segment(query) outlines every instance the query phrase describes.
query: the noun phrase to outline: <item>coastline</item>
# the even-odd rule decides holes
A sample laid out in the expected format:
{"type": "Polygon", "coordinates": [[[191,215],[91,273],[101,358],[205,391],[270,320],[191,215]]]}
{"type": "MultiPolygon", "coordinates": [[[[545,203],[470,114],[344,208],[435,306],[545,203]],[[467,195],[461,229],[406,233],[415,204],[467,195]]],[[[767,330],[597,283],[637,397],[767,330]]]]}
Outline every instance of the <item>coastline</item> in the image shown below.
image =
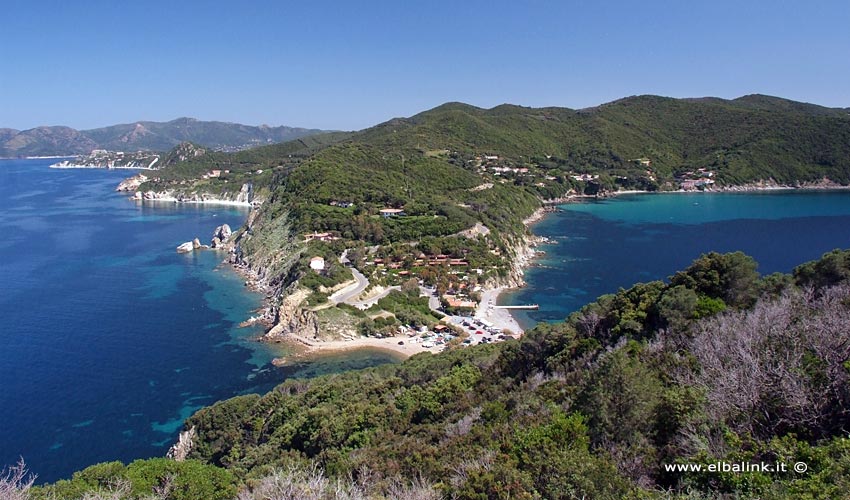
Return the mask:
{"type": "MultiPolygon", "coordinates": [[[[807,183],[794,186],[768,182],[761,182],[730,186],[724,186],[701,190],[648,191],[644,190],[623,190],[605,193],[601,196],[593,195],[574,194],[554,199],[543,200],[543,205],[523,221],[530,234],[527,248],[517,247],[517,261],[513,264],[515,270],[520,276],[539,254],[533,249],[544,239],[533,233],[532,228],[549,214],[558,211],[557,205],[609,198],[625,195],[644,194],[692,194],[739,193],[794,191],[835,191],[850,190],[850,185],[842,185],[826,179],[817,183],[807,183]]],[[[498,326],[505,325],[520,334],[525,333],[513,313],[509,310],[492,308],[498,304],[499,297],[506,291],[516,290],[525,286],[525,282],[521,281],[517,286],[505,286],[493,288],[484,292],[476,316],[492,322],[498,326]]]]}
{"type": "Polygon", "coordinates": [[[499,298],[505,292],[518,289],[526,286],[524,279],[524,272],[539,255],[536,247],[543,242],[543,238],[533,233],[532,229],[535,224],[543,220],[547,215],[559,211],[555,206],[545,203],[522,221],[529,234],[525,236],[520,244],[514,248],[515,257],[511,265],[514,282],[509,286],[499,286],[483,291],[481,300],[475,314],[476,318],[485,319],[503,330],[509,330],[517,336],[523,335],[525,330],[510,309],[501,309],[496,307],[499,303],[499,298]]]}
{"type": "MultiPolygon", "coordinates": [[[[663,194],[742,192],[790,190],[795,191],[813,190],[850,189],[850,187],[831,184],[818,184],[799,186],[784,186],[763,183],[753,185],[735,186],[705,190],[650,191],[628,190],[607,193],[603,196],[589,195],[573,195],[553,200],[544,200],[542,205],[522,221],[528,233],[513,244],[512,253],[511,272],[507,282],[497,283],[493,287],[483,290],[480,302],[474,313],[475,318],[482,319],[503,330],[508,330],[518,337],[526,332],[512,310],[497,308],[501,296],[506,292],[516,290],[526,286],[523,276],[525,271],[540,254],[536,249],[538,245],[545,242],[545,238],[534,234],[533,227],[551,213],[559,211],[556,205],[623,195],[640,194],[663,194]]],[[[326,353],[359,349],[380,349],[389,351],[403,359],[422,352],[439,352],[437,348],[426,348],[406,337],[400,336],[384,338],[360,337],[341,340],[308,340],[292,333],[278,340],[299,346],[303,351],[298,356],[314,357],[326,353]]],[[[231,266],[244,276],[247,285],[268,295],[272,292],[261,284],[251,269],[235,264],[231,266]]],[[[263,320],[270,330],[274,325],[272,309],[266,306],[263,320]]],[[[195,203],[206,203],[200,200],[182,201],[171,198],[159,198],[152,201],[195,203]]],[[[238,202],[209,201],[205,202],[247,206],[238,202]]]]}
{"type": "Polygon", "coordinates": [[[198,200],[186,199],[180,199],[172,197],[148,198],[137,199],[130,196],[129,200],[139,202],[143,204],[153,202],[154,204],[159,202],[164,203],[197,204],[201,204],[218,205],[251,208],[256,206],[253,202],[245,202],[217,199],[202,199],[198,200]]]}
{"type": "Polygon", "coordinates": [[[499,309],[495,307],[498,303],[498,299],[504,292],[516,288],[500,287],[483,291],[481,300],[475,314],[476,318],[483,319],[493,324],[496,328],[500,328],[504,331],[510,330],[515,335],[520,335],[524,334],[524,330],[509,309],[499,309]]]}
{"type": "Polygon", "coordinates": [[[111,170],[146,170],[153,171],[158,169],[146,167],[139,167],[117,166],[109,167],[105,166],[93,165],[71,164],[65,165],[53,164],[48,166],[48,168],[55,169],[88,169],[111,170]]]}
{"type": "Polygon", "coordinates": [[[544,205],[552,206],[589,200],[610,198],[623,195],[644,194],[697,194],[771,192],[778,191],[837,191],[850,190],[850,185],[843,185],[828,181],[816,183],[808,183],[797,185],[789,185],[766,182],[752,183],[717,187],[704,189],[679,190],[659,190],[655,191],[639,190],[624,190],[605,192],[601,195],[572,195],[554,199],[544,200],[544,205]]]}

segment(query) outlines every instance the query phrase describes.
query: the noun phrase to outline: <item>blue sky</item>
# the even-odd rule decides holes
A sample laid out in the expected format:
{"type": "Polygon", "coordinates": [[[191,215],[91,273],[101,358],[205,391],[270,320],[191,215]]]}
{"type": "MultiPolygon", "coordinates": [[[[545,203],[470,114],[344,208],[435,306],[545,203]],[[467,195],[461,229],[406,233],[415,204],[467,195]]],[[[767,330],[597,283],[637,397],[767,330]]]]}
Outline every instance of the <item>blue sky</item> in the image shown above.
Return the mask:
{"type": "Polygon", "coordinates": [[[846,1],[562,1],[320,1],[301,2],[269,1],[78,1],[1,0],[0,11],[0,127],[21,128],[62,124],[82,129],[141,120],[167,120],[183,116],[245,123],[359,130],[396,116],[408,116],[451,100],[489,107],[506,102],[529,106],[588,107],[629,95],[650,94],[684,97],[709,95],[730,98],[758,92],[831,106],[850,107],[850,3],[846,1]]]}

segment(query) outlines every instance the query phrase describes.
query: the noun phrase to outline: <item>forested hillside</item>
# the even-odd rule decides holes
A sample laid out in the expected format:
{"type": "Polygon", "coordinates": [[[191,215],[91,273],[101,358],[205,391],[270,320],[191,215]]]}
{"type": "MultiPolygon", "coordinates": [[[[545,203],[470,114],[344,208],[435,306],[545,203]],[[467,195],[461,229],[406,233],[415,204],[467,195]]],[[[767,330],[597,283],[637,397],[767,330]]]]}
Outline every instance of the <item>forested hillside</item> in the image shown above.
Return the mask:
{"type": "MultiPolygon", "coordinates": [[[[158,180],[147,183],[142,189],[160,189],[187,178],[196,178],[210,169],[228,169],[231,176],[270,169],[275,173],[256,180],[276,193],[272,200],[292,210],[298,229],[321,230],[349,230],[355,214],[328,208],[330,202],[343,201],[362,207],[359,213],[375,214],[384,207],[403,208],[408,215],[443,215],[454,228],[480,221],[492,229],[515,228],[538,200],[557,198],[570,194],[594,194],[621,189],[678,190],[684,179],[709,179],[708,187],[721,187],[763,181],[792,186],[829,181],[842,184],[850,183],[850,115],[847,110],[828,108],[766,96],[748,96],[737,99],[676,99],[653,96],[628,97],[594,108],[579,110],[502,105],[488,110],[453,102],[408,118],[397,118],[357,133],[324,135],[234,154],[210,154],[162,171],[158,180]]],[[[221,181],[217,189],[238,189],[240,184],[221,181]]]]}

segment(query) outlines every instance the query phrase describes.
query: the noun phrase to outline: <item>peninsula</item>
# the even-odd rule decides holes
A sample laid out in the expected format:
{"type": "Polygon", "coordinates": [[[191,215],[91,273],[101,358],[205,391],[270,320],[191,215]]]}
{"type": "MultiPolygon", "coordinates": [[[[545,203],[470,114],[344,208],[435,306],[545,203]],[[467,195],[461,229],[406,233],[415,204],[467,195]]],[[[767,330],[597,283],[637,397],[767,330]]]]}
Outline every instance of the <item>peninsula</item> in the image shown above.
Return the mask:
{"type": "Polygon", "coordinates": [[[225,243],[229,260],[269,296],[268,307],[257,320],[267,324],[266,341],[293,341],[316,348],[358,344],[357,338],[397,338],[406,345],[412,341],[435,351],[447,346],[499,342],[522,332],[507,310],[498,308],[499,291],[523,285],[523,269],[535,255],[538,240],[527,227],[542,215],[548,203],[634,191],[718,190],[769,187],[836,187],[850,182],[850,145],[841,138],[850,133],[850,115],[845,111],[754,94],[737,99],[675,99],[652,96],[631,97],[589,109],[532,108],[504,105],[487,110],[452,102],[408,118],[397,118],[360,132],[323,134],[231,154],[193,150],[191,154],[171,154],[153,178],[138,178],[127,189],[138,199],[196,200],[211,199],[243,199],[247,188],[256,211],[225,243]]]}

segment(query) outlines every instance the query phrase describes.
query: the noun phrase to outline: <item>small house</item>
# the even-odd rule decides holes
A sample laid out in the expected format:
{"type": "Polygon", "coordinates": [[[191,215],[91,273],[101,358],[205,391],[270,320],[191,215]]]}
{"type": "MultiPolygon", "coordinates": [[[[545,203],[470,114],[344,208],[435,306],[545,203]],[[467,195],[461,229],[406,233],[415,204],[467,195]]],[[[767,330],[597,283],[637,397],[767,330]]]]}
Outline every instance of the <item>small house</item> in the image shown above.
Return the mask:
{"type": "Polygon", "coordinates": [[[319,256],[314,256],[310,261],[310,268],[316,272],[320,272],[324,270],[325,266],[325,261],[323,257],[319,256]]]}
{"type": "Polygon", "coordinates": [[[397,217],[405,215],[403,209],[391,208],[387,208],[380,210],[380,215],[385,218],[397,217]]]}

